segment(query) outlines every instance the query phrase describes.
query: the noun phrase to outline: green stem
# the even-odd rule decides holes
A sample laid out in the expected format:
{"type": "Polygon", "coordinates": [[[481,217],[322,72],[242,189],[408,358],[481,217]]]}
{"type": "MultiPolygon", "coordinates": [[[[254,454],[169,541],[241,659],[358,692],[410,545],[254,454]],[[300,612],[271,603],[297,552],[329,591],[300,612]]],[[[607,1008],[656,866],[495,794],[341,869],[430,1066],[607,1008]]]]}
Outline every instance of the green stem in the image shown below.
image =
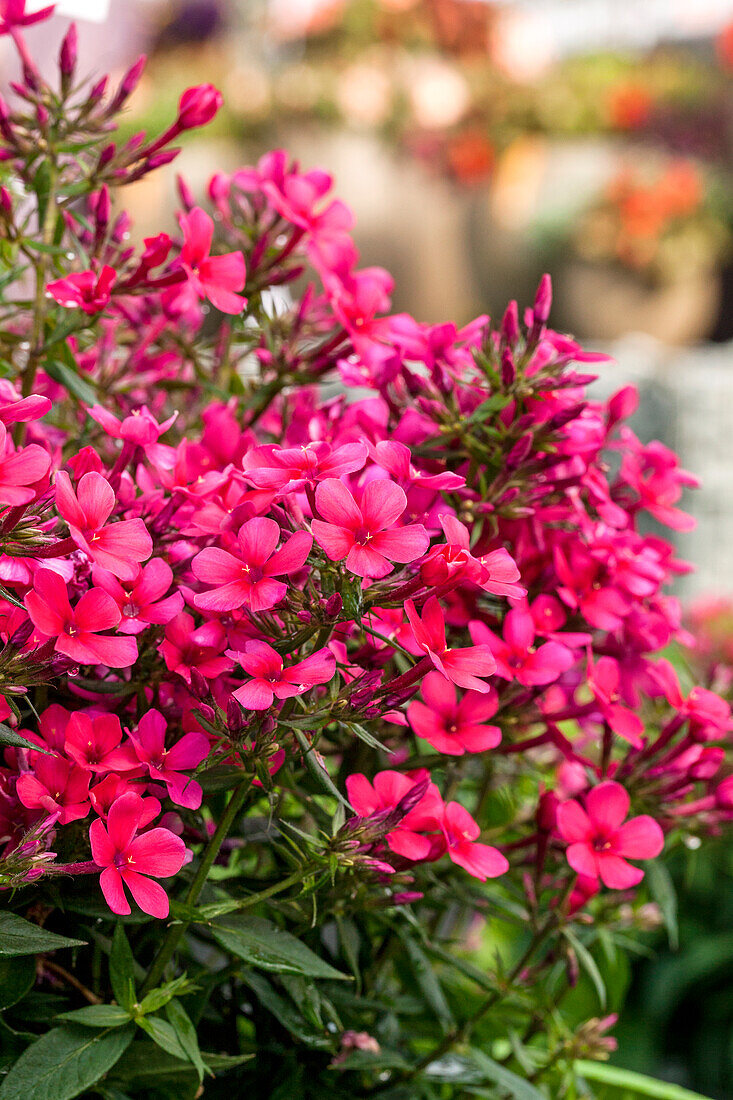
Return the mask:
{"type": "MultiPolygon", "coordinates": [[[[35,264],[35,294],[33,312],[33,325],[28,359],[22,377],[22,396],[28,396],[32,391],[36,375],[45,341],[44,336],[46,309],[46,285],[50,256],[43,251],[35,264]]],[[[49,156],[50,175],[49,188],[43,221],[40,227],[43,244],[49,247],[53,242],[57,218],[56,197],[57,173],[54,157],[49,156]]],[[[19,434],[19,443],[25,435],[25,425],[19,425],[24,429],[19,434]]]]}
{"type": "MultiPolygon", "coordinates": [[[[215,832],[208,844],[185,899],[185,905],[195,906],[223,842],[227,836],[244,804],[253,781],[249,777],[235,789],[215,832]]],[[[183,921],[170,927],[140,991],[141,996],[159,983],[167,966],[191,922],[183,921]]]]}

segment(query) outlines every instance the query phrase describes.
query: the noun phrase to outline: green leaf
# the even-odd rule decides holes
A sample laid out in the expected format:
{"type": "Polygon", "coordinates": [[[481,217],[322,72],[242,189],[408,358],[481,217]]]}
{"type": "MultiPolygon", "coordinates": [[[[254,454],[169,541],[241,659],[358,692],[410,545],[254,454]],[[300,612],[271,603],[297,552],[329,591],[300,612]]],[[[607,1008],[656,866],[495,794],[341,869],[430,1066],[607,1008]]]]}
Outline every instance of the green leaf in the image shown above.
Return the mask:
{"type": "Polygon", "coordinates": [[[153,1013],[166,1005],[174,997],[189,989],[191,985],[185,973],[177,978],[149,992],[143,999],[139,1007],[141,1015],[153,1013]]]}
{"type": "Polygon", "coordinates": [[[10,912],[0,912],[0,957],[11,957],[35,954],[68,947],[85,945],[85,941],[67,938],[47,931],[10,912]]]}
{"type": "MultiPolygon", "coordinates": [[[[136,1082],[136,1089],[141,1082],[152,1087],[169,1082],[190,1080],[196,1082],[195,1070],[189,1062],[184,1062],[167,1054],[147,1040],[137,1040],[132,1043],[125,1057],[119,1062],[111,1076],[115,1083],[136,1082]]],[[[224,1073],[252,1059],[254,1055],[229,1056],[212,1053],[203,1053],[206,1064],[215,1074],[224,1073]]]]}
{"type": "Polygon", "coordinates": [[[4,723],[0,723],[0,744],[29,749],[48,755],[53,755],[49,751],[40,747],[33,742],[18,734],[4,723]]]}
{"type": "Polygon", "coordinates": [[[261,969],[334,980],[352,980],[324,961],[300,941],[268,920],[242,914],[223,917],[211,924],[212,934],[221,947],[253,966],[261,969]]]}
{"type": "Polygon", "coordinates": [[[353,809],[338,789],[334,783],[325,767],[320,764],[313,747],[303,732],[293,726],[293,733],[302,751],[303,760],[307,770],[319,785],[328,793],[334,797],[352,813],[353,809]]]}
{"type": "Polygon", "coordinates": [[[115,1064],[131,1042],[135,1029],[131,1024],[126,1027],[94,1032],[68,1024],[51,1030],[29,1046],[12,1066],[0,1089],[0,1100],[71,1100],[96,1084],[115,1064]]]}
{"type": "Polygon", "coordinates": [[[90,383],[81,377],[72,367],[58,359],[46,359],[43,364],[43,368],[46,374],[72,394],[84,405],[89,406],[96,404],[97,395],[90,383]]]}
{"type": "Polygon", "coordinates": [[[32,988],[36,978],[36,967],[35,960],[31,955],[13,958],[0,958],[0,1010],[3,1010],[21,1001],[32,988]]]}
{"type": "MultiPolygon", "coordinates": [[[[505,1090],[516,1100],[547,1100],[546,1095],[527,1081],[519,1077],[476,1048],[471,1048],[471,1057],[484,1075],[489,1081],[505,1090]]],[[[477,1095],[484,1095],[475,1088],[471,1088],[471,1092],[477,1095]]]]}
{"type": "Polygon", "coordinates": [[[313,1049],[329,1049],[333,1045],[323,1028],[314,1028],[291,1003],[278,993],[270,982],[262,975],[250,970],[244,970],[241,975],[242,981],[253,991],[261,1005],[274,1016],[283,1027],[300,1042],[313,1049]]]}
{"type": "Polygon", "coordinates": [[[636,1097],[649,1097],[655,1100],[711,1100],[703,1095],[674,1084],[657,1080],[641,1074],[604,1063],[581,1060],[575,1063],[575,1069],[578,1074],[587,1080],[609,1085],[632,1091],[636,1097]]]}
{"type": "Polygon", "coordinates": [[[570,929],[565,928],[564,934],[575,951],[580,965],[586,972],[592,981],[598,995],[601,1010],[605,1008],[607,1000],[607,995],[604,981],[597,964],[587,948],[570,929]]]}
{"type": "Polygon", "coordinates": [[[455,1021],[447,1002],[438,978],[428,958],[414,939],[405,935],[400,935],[401,941],[405,947],[407,959],[412,976],[417,982],[428,1004],[439,1021],[444,1032],[455,1026],[455,1021]]]}
{"type": "Polygon", "coordinates": [[[138,1017],[136,1022],[153,1040],[155,1044],[172,1056],[186,1062],[190,1061],[182,1045],[174,1028],[166,1021],[156,1016],[138,1017]]]}
{"type": "Polygon", "coordinates": [[[669,871],[665,865],[656,860],[645,865],[647,883],[652,897],[659,907],[663,917],[669,944],[671,950],[676,951],[679,945],[679,938],[677,912],[677,894],[669,871]]]}
{"type": "Polygon", "coordinates": [[[137,1000],[135,978],[134,958],[122,924],[118,921],[113,935],[109,959],[110,983],[117,1003],[131,1012],[137,1000]]]}
{"type": "Polygon", "coordinates": [[[59,1014],[56,1019],[95,1028],[115,1028],[123,1026],[130,1021],[130,1014],[125,1008],[115,1005],[89,1005],[79,1009],[59,1014]]]}
{"type": "Polygon", "coordinates": [[[178,1000],[172,1000],[166,1006],[166,1014],[169,1022],[175,1032],[181,1046],[190,1061],[195,1067],[199,1077],[199,1081],[202,1081],[205,1073],[205,1068],[200,1051],[195,1027],[184,1008],[178,1000]]]}

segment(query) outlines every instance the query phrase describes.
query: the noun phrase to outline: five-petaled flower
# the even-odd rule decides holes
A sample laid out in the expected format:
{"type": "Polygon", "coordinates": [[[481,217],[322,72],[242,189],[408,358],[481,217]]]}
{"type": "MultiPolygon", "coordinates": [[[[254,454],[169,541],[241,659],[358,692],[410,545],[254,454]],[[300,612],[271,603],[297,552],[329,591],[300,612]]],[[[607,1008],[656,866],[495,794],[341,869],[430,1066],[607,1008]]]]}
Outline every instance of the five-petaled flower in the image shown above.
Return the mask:
{"type": "Polygon", "coordinates": [[[263,517],[254,517],[241,526],[237,536],[236,555],[218,547],[209,547],[201,551],[192,561],[192,569],[197,578],[216,587],[195,597],[196,606],[209,611],[224,612],[247,605],[253,613],[272,609],[287,594],[287,585],[274,577],[295,573],[304,566],[313,543],[312,536],[302,531],[293,534],[276,550],[281,532],[276,521],[263,517]]]}
{"type": "Polygon", "coordinates": [[[153,879],[169,877],[178,873],[185,861],[186,851],[184,842],[168,829],[159,827],[140,833],[140,829],[150,821],[144,799],[134,791],[119,796],[110,808],[106,825],[99,818],[92,823],[89,835],[94,862],[101,868],[100,885],[110,909],[116,914],[127,915],[132,912],[125,893],[125,885],[141,909],[151,916],[162,919],[169,915],[169,901],[164,889],[153,879]]]}
{"type": "Polygon", "coordinates": [[[246,278],[245,260],[241,252],[233,252],[217,256],[210,255],[214,229],[213,219],[199,207],[195,207],[189,214],[179,214],[179,220],[184,237],[184,242],[180,257],[181,266],[188,277],[188,284],[201,299],[207,299],[221,312],[234,315],[242,313],[248,301],[238,293],[244,289],[246,278]]]}
{"type": "Polygon", "coordinates": [[[429,537],[422,524],[410,524],[400,527],[393,527],[407,507],[407,496],[398,485],[386,480],[375,480],[368,483],[358,505],[347,485],[335,478],[329,478],[317,484],[315,500],[319,518],[313,518],[311,526],[316,539],[331,560],[338,561],[345,559],[346,569],[360,577],[381,578],[393,571],[392,562],[409,563],[423,555],[429,546],[429,537]]]}
{"type": "Polygon", "coordinates": [[[627,889],[636,885],[642,880],[644,872],[626,861],[630,859],[651,860],[662,851],[664,840],[662,829],[651,816],[641,815],[626,821],[630,805],[630,798],[624,787],[614,781],[605,781],[590,790],[585,798],[585,810],[576,799],[566,801],[557,806],[557,832],[561,838],[569,843],[566,855],[570,865],[578,874],[600,880],[610,889],[627,889]]]}
{"type": "Polygon", "coordinates": [[[242,668],[251,678],[233,692],[234,698],[247,708],[255,710],[266,710],[273,704],[275,698],[281,700],[299,695],[316,685],[330,682],[335,672],[335,658],[328,649],[321,649],[303,660],[287,667],[279,653],[264,641],[252,640],[245,643],[242,652],[231,652],[230,656],[238,661],[242,668]]]}

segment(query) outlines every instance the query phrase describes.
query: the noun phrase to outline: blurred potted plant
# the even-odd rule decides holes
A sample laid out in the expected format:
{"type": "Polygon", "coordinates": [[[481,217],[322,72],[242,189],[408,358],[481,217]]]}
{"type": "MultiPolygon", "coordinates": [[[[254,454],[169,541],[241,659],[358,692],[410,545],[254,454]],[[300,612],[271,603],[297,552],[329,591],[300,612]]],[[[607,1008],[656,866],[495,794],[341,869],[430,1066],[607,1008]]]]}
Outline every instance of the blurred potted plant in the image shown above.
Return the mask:
{"type": "Polygon", "coordinates": [[[690,160],[678,158],[636,166],[624,163],[597,199],[584,212],[569,237],[572,254],[561,283],[570,326],[579,333],[593,330],[597,338],[612,339],[628,331],[644,332],[672,344],[696,343],[706,335],[715,317],[720,295],[719,267],[730,245],[730,226],[713,187],[699,167],[690,160]],[[596,308],[599,301],[604,303],[603,311],[596,308]]]}

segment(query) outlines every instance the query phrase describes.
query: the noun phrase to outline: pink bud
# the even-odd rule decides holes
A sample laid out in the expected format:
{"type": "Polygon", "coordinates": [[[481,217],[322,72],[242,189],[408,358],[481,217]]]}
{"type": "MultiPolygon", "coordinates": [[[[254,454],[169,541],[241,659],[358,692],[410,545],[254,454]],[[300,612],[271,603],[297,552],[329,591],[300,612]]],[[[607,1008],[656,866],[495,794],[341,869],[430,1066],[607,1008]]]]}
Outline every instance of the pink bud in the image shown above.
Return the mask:
{"type": "Polygon", "coordinates": [[[67,32],[62,42],[59,57],[59,67],[62,78],[67,80],[72,77],[76,66],[77,56],[78,37],[76,24],[72,23],[67,32]]]}
{"type": "Polygon", "coordinates": [[[89,98],[90,102],[96,102],[102,99],[105,94],[109,78],[106,74],[93,86],[89,94],[89,98]]]}
{"type": "Polygon", "coordinates": [[[179,111],[176,126],[179,131],[185,130],[206,125],[215,117],[222,105],[223,98],[220,92],[211,84],[202,84],[188,89],[182,94],[179,104],[179,111]]]}
{"type": "Polygon", "coordinates": [[[182,206],[188,211],[192,210],[197,204],[194,195],[186,181],[182,175],[178,174],[176,177],[176,186],[182,206]]]}
{"type": "Polygon", "coordinates": [[[550,274],[544,274],[540,281],[535,298],[533,309],[534,323],[540,325],[545,325],[549,317],[552,303],[552,284],[550,274]]]}
{"type": "Polygon", "coordinates": [[[39,102],[36,106],[36,117],[40,128],[44,130],[47,125],[49,120],[49,113],[46,107],[39,102]]]}
{"type": "Polygon", "coordinates": [[[508,347],[503,350],[501,360],[501,364],[502,382],[505,388],[511,387],[516,379],[516,368],[512,354],[508,347]]]}
{"type": "Polygon", "coordinates": [[[340,593],[333,593],[325,602],[324,610],[328,617],[336,617],[341,613],[343,606],[343,600],[340,593]]]}
{"type": "Polygon", "coordinates": [[[516,300],[512,300],[507,307],[501,325],[501,334],[504,341],[510,345],[514,345],[517,341],[519,337],[518,309],[516,300]]]}
{"type": "Polygon", "coordinates": [[[101,237],[108,227],[110,215],[110,194],[107,185],[103,185],[98,195],[96,204],[95,213],[97,236],[101,237]]]}
{"type": "Polygon", "coordinates": [[[3,185],[0,189],[0,208],[4,214],[11,216],[13,209],[12,197],[8,189],[3,185]]]}
{"type": "Polygon", "coordinates": [[[98,171],[105,167],[113,160],[116,153],[116,146],[114,143],[110,143],[101,150],[98,161],[98,171]]]}
{"type": "Polygon", "coordinates": [[[124,76],[116,93],[109,107],[109,113],[113,113],[117,111],[133,93],[139,83],[146,64],[147,59],[145,55],[141,55],[124,76]]]}

